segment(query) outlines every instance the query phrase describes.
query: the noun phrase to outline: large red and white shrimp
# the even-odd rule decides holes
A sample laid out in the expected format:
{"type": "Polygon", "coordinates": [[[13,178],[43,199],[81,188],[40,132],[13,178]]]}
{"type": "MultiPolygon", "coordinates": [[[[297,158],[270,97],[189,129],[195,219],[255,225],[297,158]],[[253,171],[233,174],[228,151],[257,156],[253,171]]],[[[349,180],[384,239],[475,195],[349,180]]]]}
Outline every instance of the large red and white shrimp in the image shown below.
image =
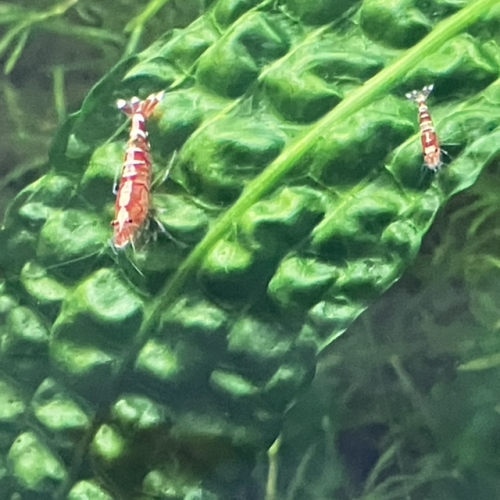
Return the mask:
{"type": "Polygon", "coordinates": [[[134,244],[141,232],[147,224],[150,210],[150,195],[152,176],[152,164],[146,122],[164,96],[164,92],[159,92],[151,95],[142,101],[136,97],[127,102],[123,99],[117,100],[117,107],[123,111],[127,116],[131,117],[131,128],[115,204],[115,215],[112,225],[114,229],[114,234],[112,242],[113,247],[118,250],[134,244]]]}
{"type": "Polygon", "coordinates": [[[415,90],[406,94],[407,98],[417,103],[418,107],[421,136],[421,140],[425,165],[435,173],[442,165],[440,144],[426,102],[429,95],[433,89],[433,85],[426,86],[420,91],[415,90]]]}

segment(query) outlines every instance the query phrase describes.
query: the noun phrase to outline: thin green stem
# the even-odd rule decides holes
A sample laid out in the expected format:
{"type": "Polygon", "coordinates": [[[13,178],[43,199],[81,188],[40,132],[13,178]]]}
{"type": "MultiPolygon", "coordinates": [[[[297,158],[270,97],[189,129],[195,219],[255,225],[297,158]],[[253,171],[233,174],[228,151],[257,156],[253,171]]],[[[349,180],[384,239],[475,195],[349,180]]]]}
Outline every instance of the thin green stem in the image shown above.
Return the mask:
{"type": "Polygon", "coordinates": [[[18,25],[8,30],[5,34],[0,41],[0,58],[5,53],[12,42],[18,35],[24,31],[28,31],[30,23],[28,22],[23,22],[18,25]]]}
{"type": "Polygon", "coordinates": [[[171,0],[151,0],[145,9],[137,16],[127,23],[124,29],[125,33],[131,33],[129,41],[125,50],[125,56],[129,56],[137,52],[138,48],[145,26],[150,19],[155,16],[160,9],[171,0]]]}
{"type": "Polygon", "coordinates": [[[125,56],[130,56],[137,52],[140,40],[144,29],[144,25],[138,25],[133,29],[128,42],[127,46],[125,50],[125,56]]]}
{"type": "Polygon", "coordinates": [[[137,16],[132,19],[125,27],[125,32],[130,32],[134,31],[138,27],[143,27],[163,6],[167,4],[170,0],[151,0],[147,7],[137,16]]]}
{"type": "Polygon", "coordinates": [[[62,2],[56,5],[51,9],[49,11],[40,13],[36,12],[36,13],[31,12],[29,15],[28,22],[31,24],[42,22],[53,17],[59,17],[63,15],[71,8],[81,0],[67,0],[66,2],[62,2]]]}
{"type": "Polygon", "coordinates": [[[80,39],[97,46],[102,47],[103,42],[113,43],[120,46],[124,45],[125,40],[122,35],[102,29],[85,26],[79,26],[67,22],[63,19],[54,19],[46,22],[43,26],[45,30],[64,35],[80,39]]]}
{"type": "Polygon", "coordinates": [[[30,33],[30,29],[25,29],[21,34],[14,49],[6,62],[4,72],[6,75],[10,74],[21,55],[28,40],[30,33]]]}
{"type": "Polygon", "coordinates": [[[268,450],[268,460],[269,462],[268,475],[266,487],[265,500],[277,500],[278,479],[279,461],[279,452],[282,438],[281,433],[268,450]]]}
{"type": "Polygon", "coordinates": [[[67,115],[66,101],[65,96],[65,70],[62,65],[58,65],[53,68],[53,85],[54,103],[59,123],[63,122],[67,115]]]}

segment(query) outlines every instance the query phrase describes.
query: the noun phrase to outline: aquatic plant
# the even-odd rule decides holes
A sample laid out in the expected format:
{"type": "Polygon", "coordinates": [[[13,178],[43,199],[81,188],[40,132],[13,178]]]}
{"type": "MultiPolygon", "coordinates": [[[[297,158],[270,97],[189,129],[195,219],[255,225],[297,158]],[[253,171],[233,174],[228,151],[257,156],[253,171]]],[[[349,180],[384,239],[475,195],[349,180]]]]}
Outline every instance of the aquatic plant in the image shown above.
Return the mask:
{"type": "Polygon", "coordinates": [[[499,49],[493,38],[500,14],[493,0],[476,0],[459,11],[456,2],[435,2],[419,10],[404,1],[322,2],[219,0],[186,29],[171,31],[147,49],[122,60],[92,89],[81,108],[59,131],[50,154],[50,171],[15,197],[0,233],[0,264],[7,276],[2,288],[1,399],[6,471],[0,490],[5,497],[18,493],[35,498],[230,498],[244,486],[257,455],[268,448],[280,432],[285,412],[313,378],[317,354],[332,344],[358,316],[398,279],[414,258],[438,210],[453,195],[471,186],[483,168],[499,153],[499,49]],[[161,236],[136,251],[115,256],[106,252],[113,202],[110,191],[117,167],[122,163],[127,125],[114,105],[115,99],[167,90],[151,128],[151,144],[159,180],[172,160],[171,176],[153,190],[153,205],[158,219],[172,237],[161,236]],[[454,160],[436,175],[423,171],[416,110],[404,93],[434,82],[432,107],[438,134],[454,160]]]}

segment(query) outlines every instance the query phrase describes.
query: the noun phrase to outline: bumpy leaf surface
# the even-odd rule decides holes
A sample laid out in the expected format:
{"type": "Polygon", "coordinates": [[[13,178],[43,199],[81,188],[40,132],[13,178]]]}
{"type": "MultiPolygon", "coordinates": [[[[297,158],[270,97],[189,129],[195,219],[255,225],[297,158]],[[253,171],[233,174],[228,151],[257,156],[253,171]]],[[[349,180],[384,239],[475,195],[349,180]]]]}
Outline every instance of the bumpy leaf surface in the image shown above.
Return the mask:
{"type": "Polygon", "coordinates": [[[117,65],[92,91],[81,108],[59,133],[52,148],[50,172],[20,193],[9,210],[1,234],[0,260],[7,277],[0,291],[0,497],[31,499],[213,499],[239,494],[257,453],[266,449],[278,435],[284,411],[313,377],[316,353],[337,338],[366,307],[396,281],[414,256],[439,207],[453,194],[470,186],[500,147],[500,51],[494,37],[500,18],[497,0],[476,0],[458,12],[456,1],[365,0],[361,3],[334,0],[288,1],[220,0],[188,28],[170,33],[145,51],[117,65]],[[167,231],[136,250],[114,255],[107,250],[114,202],[111,185],[122,161],[128,127],[114,100],[161,90],[168,92],[149,125],[157,181],[153,187],[153,214],[167,231]],[[436,88],[428,101],[442,142],[452,158],[437,176],[423,169],[416,108],[403,94],[433,82],[436,88]],[[170,177],[162,180],[172,159],[170,177]]]}

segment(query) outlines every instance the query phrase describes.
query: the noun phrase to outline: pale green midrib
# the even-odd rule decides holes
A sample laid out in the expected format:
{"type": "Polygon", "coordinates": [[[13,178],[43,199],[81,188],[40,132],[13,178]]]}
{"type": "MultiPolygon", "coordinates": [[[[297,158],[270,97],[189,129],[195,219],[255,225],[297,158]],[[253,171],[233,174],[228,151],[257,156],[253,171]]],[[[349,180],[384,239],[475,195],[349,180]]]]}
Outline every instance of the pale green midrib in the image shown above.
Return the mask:
{"type": "Polygon", "coordinates": [[[143,325],[143,332],[154,326],[162,311],[168,307],[207,253],[241,215],[273,187],[279,179],[289,172],[305,152],[313,145],[316,139],[338,122],[345,121],[348,117],[362,108],[384,91],[388,90],[394,83],[417,65],[422,59],[436,50],[445,42],[472,24],[491,7],[499,2],[500,0],[477,0],[439,24],[430,34],[404,54],[390,66],[384,69],[347,97],[334,109],[316,124],[310,127],[308,132],[284,149],[280,156],[273,161],[262,174],[249,183],[235,204],[224,213],[215,223],[204,238],[194,249],[160,292],[155,305],[143,325]]]}

